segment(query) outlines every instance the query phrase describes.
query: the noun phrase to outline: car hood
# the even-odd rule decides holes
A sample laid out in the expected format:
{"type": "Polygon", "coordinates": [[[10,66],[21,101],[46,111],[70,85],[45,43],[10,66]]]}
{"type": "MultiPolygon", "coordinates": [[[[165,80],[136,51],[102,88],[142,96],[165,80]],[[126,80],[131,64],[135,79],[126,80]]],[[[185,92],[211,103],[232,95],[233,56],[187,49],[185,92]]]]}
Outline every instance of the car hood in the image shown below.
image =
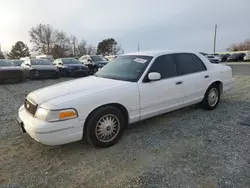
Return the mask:
{"type": "Polygon", "coordinates": [[[16,71],[20,70],[21,72],[22,68],[18,67],[8,66],[10,67],[0,67],[0,71],[3,70],[1,71],[10,70],[18,70],[16,71]]]}
{"type": "Polygon", "coordinates": [[[57,104],[53,101],[60,101],[60,103],[62,103],[70,98],[69,95],[74,95],[77,93],[81,92],[81,96],[84,96],[92,94],[113,88],[121,86],[128,84],[130,84],[130,82],[116,80],[103,78],[94,76],[89,76],[87,77],[81,78],[68,81],[57,84],[34,91],[28,95],[28,98],[30,98],[34,101],[39,105],[43,103],[48,102],[55,106],[60,104],[57,104]],[[61,100],[52,100],[55,99],[59,99],[57,98],[61,98],[61,100]]]}
{"type": "Polygon", "coordinates": [[[58,68],[56,66],[52,65],[32,65],[31,68],[41,70],[55,70],[58,68]]]}

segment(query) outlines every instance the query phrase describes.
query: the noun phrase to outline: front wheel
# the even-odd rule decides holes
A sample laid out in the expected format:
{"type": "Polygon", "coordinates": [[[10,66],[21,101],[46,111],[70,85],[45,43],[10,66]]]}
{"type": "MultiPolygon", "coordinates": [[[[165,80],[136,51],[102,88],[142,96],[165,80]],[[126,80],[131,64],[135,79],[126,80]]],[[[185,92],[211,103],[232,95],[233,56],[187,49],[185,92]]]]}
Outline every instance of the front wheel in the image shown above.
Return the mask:
{"type": "Polygon", "coordinates": [[[212,84],[207,90],[204,97],[202,102],[202,106],[203,108],[208,110],[212,110],[216,108],[220,100],[220,92],[219,85],[217,84],[212,84]]]}
{"type": "Polygon", "coordinates": [[[108,147],[113,145],[119,140],[122,135],[123,134],[126,122],[124,117],[120,110],[114,107],[110,106],[105,106],[107,107],[102,107],[93,112],[88,119],[85,125],[86,126],[84,132],[84,140],[93,145],[96,147],[108,147]]]}
{"type": "Polygon", "coordinates": [[[29,78],[32,80],[38,79],[39,77],[39,71],[37,70],[31,70],[29,74],[29,78]]]}

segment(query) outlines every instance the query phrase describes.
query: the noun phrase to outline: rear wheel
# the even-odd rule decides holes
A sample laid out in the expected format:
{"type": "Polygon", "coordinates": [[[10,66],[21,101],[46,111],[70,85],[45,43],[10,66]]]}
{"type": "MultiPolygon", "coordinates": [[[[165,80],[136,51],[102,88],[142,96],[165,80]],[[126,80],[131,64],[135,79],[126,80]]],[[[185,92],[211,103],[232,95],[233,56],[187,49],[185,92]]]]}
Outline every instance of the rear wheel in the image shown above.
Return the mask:
{"type": "Polygon", "coordinates": [[[202,106],[203,108],[208,110],[212,110],[216,108],[220,100],[220,92],[219,85],[217,84],[212,84],[207,90],[204,97],[202,102],[202,106]]]}
{"type": "Polygon", "coordinates": [[[126,121],[121,111],[114,107],[110,106],[105,106],[107,107],[102,107],[93,112],[88,119],[85,125],[86,126],[84,132],[84,140],[93,145],[96,147],[108,147],[113,145],[119,140],[122,135],[123,134],[126,123],[126,121]]]}

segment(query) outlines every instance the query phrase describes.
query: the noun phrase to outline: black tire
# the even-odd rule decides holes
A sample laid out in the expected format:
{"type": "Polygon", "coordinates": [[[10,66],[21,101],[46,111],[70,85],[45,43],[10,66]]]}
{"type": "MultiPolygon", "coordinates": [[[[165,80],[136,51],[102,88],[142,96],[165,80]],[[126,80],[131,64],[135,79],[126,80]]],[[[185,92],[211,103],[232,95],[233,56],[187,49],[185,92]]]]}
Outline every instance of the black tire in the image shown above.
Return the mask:
{"type": "Polygon", "coordinates": [[[22,75],[21,77],[20,75],[19,82],[24,82],[26,79],[24,75],[22,75]]]}
{"type": "MultiPolygon", "coordinates": [[[[123,133],[126,126],[126,121],[121,111],[114,107],[110,106],[106,106],[98,109],[91,113],[90,116],[85,124],[84,132],[84,136],[83,137],[86,142],[96,147],[105,148],[105,147],[109,147],[115,144],[121,137],[123,133]],[[117,131],[113,137],[108,140],[104,141],[97,135],[98,123],[99,125],[101,119],[105,120],[105,117],[110,117],[115,119],[115,122],[117,119],[117,131]]],[[[105,126],[105,131],[111,131],[112,133],[112,128],[108,129],[108,128],[112,126],[108,124],[106,128],[105,126]]],[[[100,133],[103,130],[100,130],[101,128],[99,129],[100,133]]],[[[105,123],[105,121],[102,122],[105,123]]]]}
{"type": "Polygon", "coordinates": [[[98,67],[96,65],[93,69],[93,74],[94,74],[98,71],[98,67]]]}
{"type": "Polygon", "coordinates": [[[56,73],[54,77],[55,79],[59,79],[60,77],[60,72],[59,71],[57,72],[56,73]]]}
{"type": "Polygon", "coordinates": [[[29,78],[32,80],[38,79],[39,78],[39,74],[38,70],[31,70],[29,74],[29,78]],[[38,72],[38,76],[37,74],[38,72]]]}
{"type": "Polygon", "coordinates": [[[69,77],[69,75],[68,70],[67,72],[64,68],[63,76],[65,77],[69,77]]]}
{"type": "Polygon", "coordinates": [[[216,108],[220,100],[220,92],[219,85],[215,83],[211,85],[207,90],[204,97],[202,102],[201,105],[204,109],[208,110],[212,110],[216,108]],[[213,103],[211,102],[209,102],[209,94],[213,99],[213,94],[216,94],[217,92],[217,96],[215,96],[213,103]],[[214,93],[211,92],[216,92],[214,93]],[[218,99],[215,99],[216,98],[218,99]]]}

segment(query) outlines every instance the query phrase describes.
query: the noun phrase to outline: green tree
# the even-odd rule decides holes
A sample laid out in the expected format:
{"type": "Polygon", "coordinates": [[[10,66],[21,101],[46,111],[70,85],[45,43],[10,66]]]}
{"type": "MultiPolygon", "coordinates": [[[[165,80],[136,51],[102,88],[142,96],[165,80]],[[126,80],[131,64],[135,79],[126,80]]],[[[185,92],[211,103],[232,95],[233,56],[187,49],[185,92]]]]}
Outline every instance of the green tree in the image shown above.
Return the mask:
{"type": "Polygon", "coordinates": [[[29,49],[26,44],[25,44],[21,41],[17,41],[13,47],[12,45],[12,48],[10,52],[9,52],[7,56],[9,57],[7,58],[14,59],[18,59],[22,57],[25,57],[30,55],[29,50],[29,49]]]}
{"type": "Polygon", "coordinates": [[[117,55],[118,53],[121,49],[121,48],[118,44],[116,40],[112,38],[107,38],[109,39],[104,39],[104,40],[98,43],[97,50],[97,54],[102,55],[117,55]]]}

